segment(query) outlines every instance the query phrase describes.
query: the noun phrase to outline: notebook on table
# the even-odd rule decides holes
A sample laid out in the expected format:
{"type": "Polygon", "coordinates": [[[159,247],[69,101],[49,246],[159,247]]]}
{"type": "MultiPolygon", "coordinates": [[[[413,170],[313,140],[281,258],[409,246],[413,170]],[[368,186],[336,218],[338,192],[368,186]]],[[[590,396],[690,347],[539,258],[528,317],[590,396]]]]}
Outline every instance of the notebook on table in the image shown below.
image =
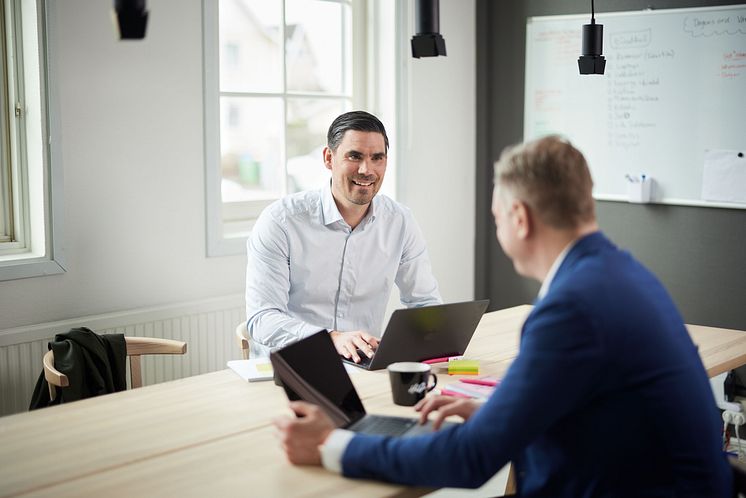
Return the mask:
{"type": "Polygon", "coordinates": [[[322,331],[269,354],[272,365],[287,395],[290,400],[302,400],[319,405],[338,427],[361,433],[408,437],[433,432],[431,422],[421,426],[415,418],[374,415],[367,414],[365,409],[326,330],[322,331]]]}
{"type": "Polygon", "coordinates": [[[462,355],[466,349],[487,307],[489,300],[479,300],[396,310],[392,315],[382,336],[374,356],[369,358],[362,352],[357,352],[362,362],[356,363],[350,359],[342,358],[346,363],[370,370],[384,369],[391,363],[403,361],[421,361],[434,358],[462,355]]]}

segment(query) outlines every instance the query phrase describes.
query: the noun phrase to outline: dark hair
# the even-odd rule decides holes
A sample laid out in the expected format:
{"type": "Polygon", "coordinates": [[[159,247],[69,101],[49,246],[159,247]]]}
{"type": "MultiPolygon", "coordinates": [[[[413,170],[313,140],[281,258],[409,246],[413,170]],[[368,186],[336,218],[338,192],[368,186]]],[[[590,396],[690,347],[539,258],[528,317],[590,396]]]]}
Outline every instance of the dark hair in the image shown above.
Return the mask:
{"type": "Polygon", "coordinates": [[[332,123],[329,128],[327,135],[327,145],[332,151],[336,151],[344,136],[347,130],[351,130],[380,133],[384,137],[386,151],[388,151],[389,143],[385,128],[379,119],[370,113],[363,111],[351,111],[338,116],[332,123]]]}
{"type": "Polygon", "coordinates": [[[567,141],[558,136],[548,136],[534,141],[506,148],[495,165],[495,185],[497,189],[504,187],[513,195],[527,204],[544,222],[553,227],[562,229],[576,227],[581,224],[595,219],[594,200],[592,196],[593,181],[586,161],[581,152],[567,141]]]}

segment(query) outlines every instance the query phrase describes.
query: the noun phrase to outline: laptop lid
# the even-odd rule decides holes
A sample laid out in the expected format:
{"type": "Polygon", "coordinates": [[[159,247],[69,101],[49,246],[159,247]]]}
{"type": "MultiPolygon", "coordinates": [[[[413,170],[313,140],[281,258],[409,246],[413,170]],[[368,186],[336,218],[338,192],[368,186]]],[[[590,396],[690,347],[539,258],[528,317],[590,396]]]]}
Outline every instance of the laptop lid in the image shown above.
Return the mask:
{"type": "Polygon", "coordinates": [[[392,363],[402,361],[420,361],[436,358],[463,354],[467,347],[488,305],[489,299],[395,310],[391,317],[376,352],[367,368],[373,370],[385,368],[392,363]]]}
{"type": "Polygon", "coordinates": [[[327,331],[321,331],[276,351],[270,353],[270,360],[287,394],[290,399],[301,399],[318,405],[329,415],[337,427],[345,427],[363,418],[366,413],[361,400],[351,381],[327,331]]]}

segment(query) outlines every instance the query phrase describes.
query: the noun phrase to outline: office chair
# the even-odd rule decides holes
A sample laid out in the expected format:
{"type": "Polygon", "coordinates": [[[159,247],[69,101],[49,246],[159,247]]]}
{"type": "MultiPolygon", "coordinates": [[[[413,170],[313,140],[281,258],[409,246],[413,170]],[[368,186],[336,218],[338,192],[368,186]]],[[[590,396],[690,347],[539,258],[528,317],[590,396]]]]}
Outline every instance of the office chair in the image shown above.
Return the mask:
{"type": "Polygon", "coordinates": [[[242,354],[242,359],[247,360],[250,356],[250,341],[247,326],[247,322],[243,321],[237,325],[235,332],[237,342],[242,354]]]}
{"type": "MultiPolygon", "coordinates": [[[[187,346],[186,342],[166,339],[145,337],[125,337],[127,352],[130,362],[130,388],[137,388],[142,387],[141,355],[162,354],[186,354],[187,346]]],[[[49,350],[43,357],[43,364],[44,374],[49,386],[50,399],[54,399],[56,395],[56,387],[66,387],[70,384],[68,377],[55,369],[53,351],[49,350]]]]}

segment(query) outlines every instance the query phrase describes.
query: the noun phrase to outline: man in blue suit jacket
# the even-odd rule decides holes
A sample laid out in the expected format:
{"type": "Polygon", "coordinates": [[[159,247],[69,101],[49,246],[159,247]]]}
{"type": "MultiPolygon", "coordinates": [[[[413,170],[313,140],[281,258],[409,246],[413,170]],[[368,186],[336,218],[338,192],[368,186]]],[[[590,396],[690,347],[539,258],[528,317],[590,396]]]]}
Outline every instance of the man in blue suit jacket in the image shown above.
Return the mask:
{"type": "Polygon", "coordinates": [[[509,461],[514,462],[519,496],[575,497],[729,497],[731,490],[730,470],[720,447],[720,424],[705,370],[677,309],[659,281],[629,254],[618,249],[599,231],[595,219],[591,174],[580,151],[558,137],[548,137],[504,151],[495,168],[493,207],[498,240],[519,273],[543,282],[536,305],[523,325],[520,350],[497,391],[484,405],[442,396],[427,398],[417,406],[423,421],[433,412],[438,427],[446,415],[459,415],[467,422],[424,436],[403,439],[353,434],[335,429],[321,409],[301,401],[290,406],[301,418],[276,420],[289,461],[298,464],[321,464],[348,477],[371,478],[412,485],[479,487],[509,461]]]}

